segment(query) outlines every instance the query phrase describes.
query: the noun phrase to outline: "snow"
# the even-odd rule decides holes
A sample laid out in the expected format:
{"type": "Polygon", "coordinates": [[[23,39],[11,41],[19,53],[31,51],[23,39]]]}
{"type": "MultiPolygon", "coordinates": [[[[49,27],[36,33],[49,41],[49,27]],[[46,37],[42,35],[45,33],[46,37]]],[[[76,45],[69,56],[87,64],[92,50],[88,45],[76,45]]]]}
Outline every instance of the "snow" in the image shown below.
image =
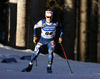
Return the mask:
{"type": "Polygon", "coordinates": [[[29,62],[29,60],[21,60],[20,58],[23,56],[32,55],[33,53],[34,52],[30,49],[24,50],[15,49],[11,47],[0,44],[0,79],[100,79],[100,64],[98,63],[84,62],[78,61],[68,60],[71,68],[73,72],[73,74],[70,74],[70,70],[67,62],[66,59],[63,58],[58,55],[59,54],[54,53],[54,59],[52,67],[53,72],[52,74],[48,74],[46,71],[46,69],[48,61],[48,54],[40,54],[37,59],[37,62],[38,66],[36,66],[36,61],[34,64],[33,68],[31,72],[21,72],[22,69],[27,67],[29,62]],[[17,63],[1,63],[1,61],[5,58],[11,58],[14,57],[17,61],[17,63]]]}

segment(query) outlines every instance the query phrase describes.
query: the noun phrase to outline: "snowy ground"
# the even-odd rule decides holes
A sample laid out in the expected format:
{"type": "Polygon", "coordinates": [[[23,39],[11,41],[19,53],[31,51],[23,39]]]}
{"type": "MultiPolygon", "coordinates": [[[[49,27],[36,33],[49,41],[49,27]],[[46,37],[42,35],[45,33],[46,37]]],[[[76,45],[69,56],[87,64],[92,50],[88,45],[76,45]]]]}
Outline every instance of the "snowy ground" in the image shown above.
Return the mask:
{"type": "Polygon", "coordinates": [[[67,63],[66,59],[62,58],[58,55],[54,53],[54,62],[52,67],[53,71],[53,73],[52,74],[48,74],[46,73],[46,69],[48,61],[47,58],[48,60],[48,54],[40,54],[37,60],[38,60],[38,66],[35,66],[36,63],[35,62],[32,70],[33,71],[26,73],[28,72],[21,72],[22,69],[28,66],[29,60],[21,60],[20,57],[27,55],[32,55],[32,53],[33,51],[29,49],[25,50],[20,50],[16,49],[0,44],[0,79],[100,79],[100,64],[96,63],[87,62],[89,63],[76,61],[69,60],[70,65],[73,72],[73,75],[70,74],[70,70],[67,63]],[[1,63],[2,60],[6,58],[11,58],[14,57],[17,61],[17,63],[1,63]],[[12,70],[14,71],[11,71],[12,70]]]}

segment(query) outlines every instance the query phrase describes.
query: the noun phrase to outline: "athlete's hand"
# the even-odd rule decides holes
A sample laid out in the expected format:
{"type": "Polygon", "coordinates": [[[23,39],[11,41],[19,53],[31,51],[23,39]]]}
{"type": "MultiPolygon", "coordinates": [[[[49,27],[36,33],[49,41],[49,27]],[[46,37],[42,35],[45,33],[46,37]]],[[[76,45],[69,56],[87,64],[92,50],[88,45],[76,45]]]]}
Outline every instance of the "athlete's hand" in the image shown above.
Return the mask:
{"type": "Polygon", "coordinates": [[[33,41],[35,44],[38,38],[37,37],[33,37],[33,41]]]}
{"type": "Polygon", "coordinates": [[[64,38],[60,37],[59,38],[59,43],[62,43],[62,39],[64,38]]]}

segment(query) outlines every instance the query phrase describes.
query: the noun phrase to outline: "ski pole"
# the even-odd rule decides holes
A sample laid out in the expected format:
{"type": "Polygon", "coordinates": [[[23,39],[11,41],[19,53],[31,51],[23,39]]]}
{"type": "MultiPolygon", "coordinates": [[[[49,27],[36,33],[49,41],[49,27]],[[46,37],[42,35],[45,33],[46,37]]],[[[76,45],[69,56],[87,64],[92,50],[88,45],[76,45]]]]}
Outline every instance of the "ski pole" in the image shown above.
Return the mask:
{"type": "Polygon", "coordinates": [[[62,44],[60,44],[62,48],[63,52],[68,64],[71,74],[73,74],[72,70],[71,69],[70,65],[68,61],[68,59],[65,52],[62,44]]]}
{"type": "MultiPolygon", "coordinates": [[[[38,66],[37,63],[37,58],[36,61],[36,66],[38,66]]],[[[36,43],[34,44],[35,46],[36,48],[36,43]]]]}

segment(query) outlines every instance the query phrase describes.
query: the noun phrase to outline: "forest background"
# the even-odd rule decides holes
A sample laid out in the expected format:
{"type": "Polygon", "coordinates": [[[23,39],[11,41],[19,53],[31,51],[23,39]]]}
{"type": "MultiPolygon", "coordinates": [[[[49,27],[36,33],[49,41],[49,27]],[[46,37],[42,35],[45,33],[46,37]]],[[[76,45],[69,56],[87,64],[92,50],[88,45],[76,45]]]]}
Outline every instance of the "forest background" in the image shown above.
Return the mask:
{"type": "MultiPolygon", "coordinates": [[[[44,14],[46,9],[49,8],[53,9],[54,13],[54,18],[61,22],[64,28],[63,43],[62,43],[64,47],[66,54],[68,58],[69,59],[81,61],[92,62],[96,62],[100,63],[100,0],[0,0],[0,43],[2,43],[18,49],[34,49],[33,36],[33,30],[34,24],[36,24],[40,19],[44,19],[45,17],[45,15],[44,14]]],[[[56,43],[56,47],[55,52],[61,56],[64,57],[63,53],[59,43],[56,43]]],[[[42,53],[46,54],[47,52],[46,46],[42,53]]],[[[38,35],[38,40],[40,36],[40,29],[37,35],[38,35]]],[[[58,36],[56,41],[57,42],[58,40],[58,36]]],[[[59,34],[58,32],[57,37],[59,34]]]]}

